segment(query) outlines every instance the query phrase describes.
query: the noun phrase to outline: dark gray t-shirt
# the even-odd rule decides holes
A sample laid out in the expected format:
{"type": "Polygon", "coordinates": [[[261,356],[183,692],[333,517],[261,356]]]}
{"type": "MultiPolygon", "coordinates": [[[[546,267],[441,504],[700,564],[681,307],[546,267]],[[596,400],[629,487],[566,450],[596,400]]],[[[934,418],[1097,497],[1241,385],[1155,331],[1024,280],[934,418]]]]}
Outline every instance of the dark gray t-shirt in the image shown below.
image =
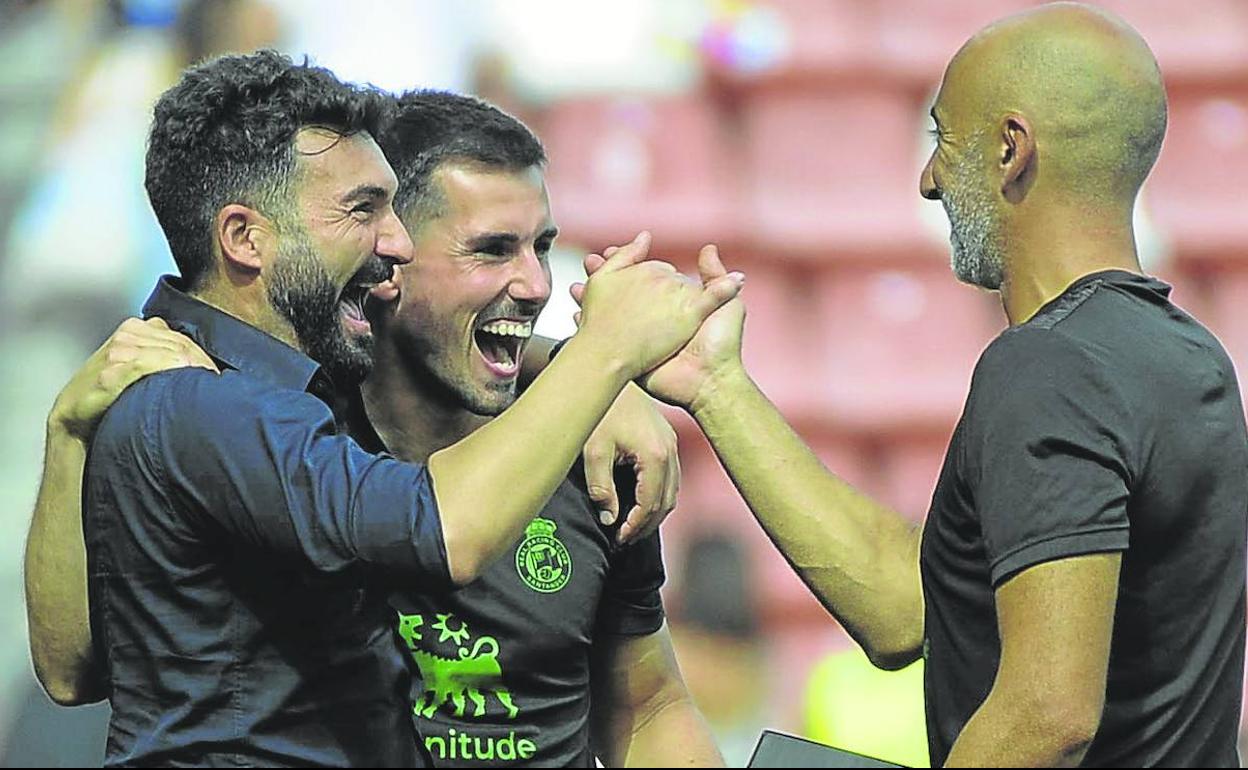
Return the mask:
{"type": "Polygon", "coordinates": [[[1248,546],[1248,437],[1234,368],[1219,342],[1196,321],[1168,301],[1169,287],[1149,277],[1107,270],[1080,279],[1026,323],[1003,332],[984,352],[975,370],[966,407],[949,448],[924,531],[921,562],[926,608],[926,690],[930,746],[934,767],[943,763],[956,737],[992,687],[1001,651],[993,592],[1016,573],[1043,562],[1097,552],[1123,552],[1104,715],[1084,762],[1088,766],[1238,766],[1236,745],[1242,702],[1245,632],[1245,551],[1248,546]]]}
{"type": "Polygon", "coordinates": [[[416,728],[435,767],[593,767],[594,759],[590,744],[591,677],[593,646],[610,636],[644,636],[660,629],[665,618],[659,590],[665,578],[658,533],[624,549],[613,545],[614,530],[601,527],[578,464],[527,529],[523,538],[471,585],[452,591],[430,591],[419,585],[398,588],[389,601],[397,609],[398,634],[420,677],[414,677],[413,712],[416,728]]]}

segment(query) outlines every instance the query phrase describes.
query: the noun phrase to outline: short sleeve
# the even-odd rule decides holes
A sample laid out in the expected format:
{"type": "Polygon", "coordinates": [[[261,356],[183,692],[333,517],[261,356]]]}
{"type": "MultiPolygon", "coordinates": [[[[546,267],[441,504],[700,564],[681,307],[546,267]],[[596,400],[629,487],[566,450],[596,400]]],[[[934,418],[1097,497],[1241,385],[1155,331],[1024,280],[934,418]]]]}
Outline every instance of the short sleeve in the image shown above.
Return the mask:
{"type": "Polygon", "coordinates": [[[665,579],[660,538],[658,531],[636,543],[613,551],[609,558],[606,580],[595,623],[597,632],[617,635],[640,636],[654,633],[662,626],[665,616],[660,591],[665,579]]]}
{"type": "Polygon", "coordinates": [[[1127,509],[1131,476],[1128,458],[1129,416],[1105,366],[1099,366],[1094,353],[1048,329],[1020,329],[1002,338],[987,351],[973,379],[966,462],[995,587],[1019,571],[1042,562],[1091,553],[1126,550],[1129,540],[1127,509]]]}
{"type": "Polygon", "coordinates": [[[451,584],[437,505],[427,468],[364,451],[351,438],[337,433],[332,413],[322,401],[303,391],[276,389],[231,371],[221,375],[190,368],[148,377],[133,395],[131,406],[141,406],[151,462],[177,509],[256,548],[301,560],[315,571],[330,574],[365,572],[418,576],[434,590],[451,584]]]}

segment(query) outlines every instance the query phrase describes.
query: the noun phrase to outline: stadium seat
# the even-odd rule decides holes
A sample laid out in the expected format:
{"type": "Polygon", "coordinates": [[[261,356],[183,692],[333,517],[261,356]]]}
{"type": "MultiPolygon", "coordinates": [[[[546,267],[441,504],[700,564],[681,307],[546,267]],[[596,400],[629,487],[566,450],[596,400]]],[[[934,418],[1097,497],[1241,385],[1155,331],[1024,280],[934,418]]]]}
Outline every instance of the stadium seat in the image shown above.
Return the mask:
{"type": "Polygon", "coordinates": [[[746,259],[732,262],[746,273],[746,287],[742,296],[747,308],[747,319],[743,345],[743,358],[750,374],[767,396],[789,420],[803,424],[812,419],[821,420],[823,410],[820,403],[822,385],[810,364],[808,339],[818,331],[811,328],[811,297],[808,286],[809,268],[746,259]]]}
{"type": "Polygon", "coordinates": [[[1242,183],[1248,176],[1248,87],[1236,90],[1200,92],[1178,90],[1171,94],[1168,132],[1157,165],[1147,185],[1151,207],[1158,229],[1175,244],[1177,259],[1248,259],[1248,209],[1243,202],[1242,183]]]}
{"type": "MultiPolygon", "coordinates": [[[[759,595],[765,621],[781,625],[827,619],[826,613],[767,537],[703,440],[681,440],[682,485],[677,509],[664,524],[664,539],[674,544],[682,542],[692,531],[726,530],[736,534],[747,547],[753,571],[759,582],[759,595]]],[[[858,450],[852,440],[840,436],[814,436],[809,444],[823,462],[848,481],[861,488],[871,488],[874,473],[867,457],[858,450]]]]}
{"type": "Polygon", "coordinates": [[[1210,283],[1209,314],[1207,325],[1222,341],[1236,366],[1242,395],[1245,390],[1245,383],[1248,376],[1248,264],[1239,268],[1219,272],[1210,283]]]}
{"type": "Polygon", "coordinates": [[[891,0],[879,4],[880,54],[887,66],[899,76],[908,78],[926,90],[934,91],[939,84],[947,64],[964,42],[984,26],[997,19],[1035,4],[1026,0],[959,0],[955,2],[931,2],[927,0],[891,0]]]}
{"type": "Polygon", "coordinates": [[[880,469],[882,494],[880,500],[916,523],[925,519],[944,461],[950,436],[936,433],[925,435],[919,434],[888,442],[883,449],[880,469]]]}
{"type": "Polygon", "coordinates": [[[821,337],[811,348],[812,366],[821,366],[827,390],[823,400],[833,411],[833,419],[839,424],[874,431],[950,430],[961,412],[975,363],[984,347],[1006,324],[997,297],[957,282],[945,265],[904,269],[868,268],[856,264],[822,271],[817,281],[818,298],[813,319],[821,337]]]}
{"type": "Polygon", "coordinates": [[[1099,0],[1098,5],[1118,14],[1139,31],[1156,56],[1167,82],[1172,85],[1181,82],[1242,82],[1248,75],[1248,4],[1238,0],[1200,0],[1199,4],[1188,6],[1188,12],[1177,12],[1173,3],[1133,0],[1099,0]]]}
{"type": "Polygon", "coordinates": [[[554,104],[542,118],[543,136],[550,157],[549,186],[561,229],[569,237],[594,247],[629,240],[641,229],[651,229],[657,245],[680,250],[709,241],[724,243],[733,241],[734,155],[727,149],[721,121],[714,104],[693,94],[687,97],[639,98],[589,98],[564,101],[554,104]]]}
{"type": "Polygon", "coordinates": [[[920,101],[894,89],[860,88],[834,91],[768,90],[749,95],[744,108],[746,204],[742,217],[750,223],[747,230],[762,251],[823,260],[891,254],[904,256],[932,246],[919,221],[918,179],[923,161],[921,137],[924,123],[920,101]]]}

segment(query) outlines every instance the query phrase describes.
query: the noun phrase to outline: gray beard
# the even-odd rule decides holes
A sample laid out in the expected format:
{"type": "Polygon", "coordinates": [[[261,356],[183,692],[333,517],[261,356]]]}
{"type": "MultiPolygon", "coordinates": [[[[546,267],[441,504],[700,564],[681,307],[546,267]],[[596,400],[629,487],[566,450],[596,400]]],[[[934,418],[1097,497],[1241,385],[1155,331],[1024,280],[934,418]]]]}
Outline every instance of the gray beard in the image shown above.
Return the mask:
{"type": "Polygon", "coordinates": [[[941,200],[950,223],[951,267],[959,281],[991,290],[999,290],[1004,280],[1004,251],[993,214],[990,192],[981,188],[981,180],[976,179],[973,158],[965,158],[952,169],[953,185],[941,192],[941,200]]]}

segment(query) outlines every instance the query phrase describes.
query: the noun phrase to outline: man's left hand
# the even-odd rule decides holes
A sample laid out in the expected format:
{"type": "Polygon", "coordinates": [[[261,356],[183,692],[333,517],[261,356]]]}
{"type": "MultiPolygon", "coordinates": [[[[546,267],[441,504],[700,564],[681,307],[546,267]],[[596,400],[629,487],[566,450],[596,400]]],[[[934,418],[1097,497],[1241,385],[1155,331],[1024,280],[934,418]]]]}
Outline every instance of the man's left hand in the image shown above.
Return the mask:
{"type": "Polygon", "coordinates": [[[601,522],[609,527],[622,515],[614,478],[615,468],[619,465],[631,466],[636,476],[635,504],[627,513],[617,535],[620,544],[633,542],[652,533],[675,506],[680,479],[676,432],[658,410],[656,403],[637,386],[630,383],[622,392],[584,446],[585,472],[589,495],[598,507],[601,522]]]}

